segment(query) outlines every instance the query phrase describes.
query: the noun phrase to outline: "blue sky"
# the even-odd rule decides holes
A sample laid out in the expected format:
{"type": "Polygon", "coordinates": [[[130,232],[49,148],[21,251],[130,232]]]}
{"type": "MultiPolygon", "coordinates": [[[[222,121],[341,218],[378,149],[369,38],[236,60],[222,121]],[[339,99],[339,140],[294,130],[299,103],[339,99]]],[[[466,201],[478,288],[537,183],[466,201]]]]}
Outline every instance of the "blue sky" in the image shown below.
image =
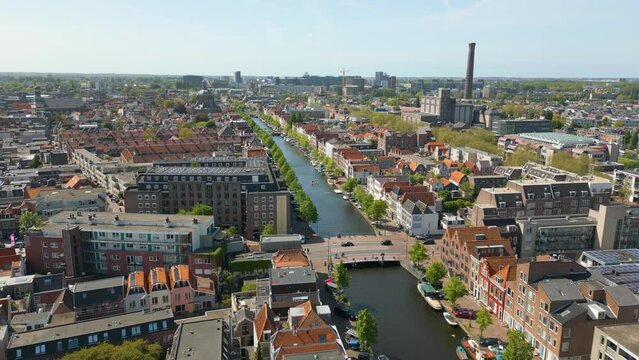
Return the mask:
{"type": "Polygon", "coordinates": [[[0,72],[11,71],[115,73],[230,75],[236,69],[247,75],[301,75],[305,72],[321,75],[337,75],[343,66],[354,74],[372,76],[377,69],[399,76],[464,76],[467,42],[477,42],[475,76],[552,77],[639,77],[639,47],[635,28],[639,0],[423,0],[407,1],[321,0],[137,1],[102,1],[30,0],[32,1],[0,1],[0,72]]]}

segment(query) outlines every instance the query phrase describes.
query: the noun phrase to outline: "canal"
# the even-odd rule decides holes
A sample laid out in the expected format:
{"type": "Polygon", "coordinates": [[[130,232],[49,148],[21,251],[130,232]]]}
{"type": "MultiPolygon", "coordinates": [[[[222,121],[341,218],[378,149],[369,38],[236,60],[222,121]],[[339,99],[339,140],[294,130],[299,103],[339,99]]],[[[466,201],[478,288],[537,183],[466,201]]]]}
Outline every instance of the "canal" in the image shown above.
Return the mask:
{"type": "MultiPolygon", "coordinates": [[[[417,359],[450,360],[456,359],[455,350],[459,337],[464,333],[458,328],[452,328],[444,320],[440,312],[432,310],[425,302],[416,289],[417,279],[400,266],[388,266],[384,267],[363,267],[350,269],[351,281],[346,293],[355,311],[366,308],[374,315],[378,322],[378,339],[374,348],[376,354],[386,354],[391,360],[413,360],[417,359]]],[[[319,216],[319,229],[318,234],[324,237],[339,234],[374,234],[372,227],[350,203],[342,199],[341,195],[335,194],[324,178],[311,165],[303,153],[280,137],[273,138],[296,173],[303,188],[316,205],[319,216]]],[[[333,313],[333,319],[344,339],[345,328],[352,325],[345,319],[333,313]]],[[[335,307],[335,301],[321,286],[322,303],[335,307]]],[[[257,124],[264,129],[271,132],[261,119],[254,117],[257,124]]],[[[321,274],[320,283],[325,279],[327,275],[321,274]]]]}
{"type": "Polygon", "coordinates": [[[456,359],[455,350],[459,336],[464,335],[460,328],[453,328],[444,321],[441,312],[431,309],[419,294],[416,288],[417,279],[400,266],[390,266],[386,267],[377,267],[359,268],[350,270],[351,281],[346,293],[355,311],[366,307],[378,321],[378,336],[377,343],[374,347],[376,354],[384,354],[394,360],[411,360],[415,359],[452,360],[456,359]]]}
{"type": "MultiPolygon", "coordinates": [[[[319,236],[326,237],[334,236],[338,234],[347,235],[362,235],[375,234],[371,224],[352,206],[350,202],[343,199],[341,195],[335,194],[325,178],[314,168],[304,154],[294,146],[289,144],[281,136],[273,136],[274,140],[295,172],[301,185],[316,206],[319,216],[319,221],[311,226],[319,236]]],[[[260,118],[252,117],[258,125],[270,133],[270,129],[260,118]]]]}

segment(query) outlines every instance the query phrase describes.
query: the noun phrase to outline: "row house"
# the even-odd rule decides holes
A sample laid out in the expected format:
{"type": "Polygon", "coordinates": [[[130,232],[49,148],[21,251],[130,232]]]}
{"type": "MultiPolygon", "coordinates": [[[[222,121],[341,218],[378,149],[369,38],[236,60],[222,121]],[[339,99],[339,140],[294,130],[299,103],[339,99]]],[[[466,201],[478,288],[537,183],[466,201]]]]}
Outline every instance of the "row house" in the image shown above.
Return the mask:
{"type": "Polygon", "coordinates": [[[364,162],[367,160],[360,150],[348,147],[338,148],[336,152],[334,152],[333,157],[336,162],[338,166],[344,173],[344,174],[348,174],[348,168],[351,163],[359,163],[364,162]]]}
{"type": "Polygon", "coordinates": [[[546,360],[562,360],[590,358],[595,327],[637,322],[639,318],[639,300],[627,286],[609,285],[592,278],[589,272],[583,267],[572,261],[550,258],[517,264],[514,279],[507,282],[504,315],[503,320],[509,327],[523,332],[526,338],[532,345],[540,358],[546,360]]]}
{"type": "Polygon", "coordinates": [[[500,321],[503,320],[506,289],[506,282],[514,280],[516,265],[516,258],[513,256],[505,256],[503,257],[494,257],[484,258],[479,261],[479,267],[477,285],[475,289],[477,288],[475,300],[490,310],[495,314],[500,321]]]}
{"type": "Polygon", "coordinates": [[[173,313],[168,309],[162,311],[145,313],[140,312],[110,316],[46,327],[30,331],[12,334],[6,347],[6,351],[8,359],[51,359],[63,357],[67,353],[79,350],[79,349],[104,343],[120,344],[124,341],[141,339],[150,342],[155,342],[164,347],[170,346],[175,325],[173,313]]]}
{"type": "Polygon", "coordinates": [[[435,160],[442,160],[448,156],[449,147],[443,142],[437,141],[432,141],[425,144],[424,149],[427,156],[429,156],[435,160]]]}
{"type": "Polygon", "coordinates": [[[360,163],[356,164],[350,163],[346,175],[347,178],[354,178],[358,180],[360,184],[365,185],[368,177],[382,175],[382,171],[379,165],[369,162],[368,164],[360,163]]]}
{"type": "Polygon", "coordinates": [[[503,257],[513,255],[510,240],[504,237],[497,227],[472,227],[470,228],[450,228],[445,232],[441,242],[442,260],[448,267],[452,275],[459,276],[462,281],[467,285],[470,294],[476,297],[479,291],[475,288],[479,275],[479,263],[483,258],[490,257],[503,257]]]}
{"type": "Polygon", "coordinates": [[[393,187],[397,185],[402,186],[410,186],[409,176],[405,175],[399,175],[395,176],[369,176],[366,182],[366,189],[369,194],[376,200],[381,199],[385,197],[386,193],[393,189],[393,187]]]}

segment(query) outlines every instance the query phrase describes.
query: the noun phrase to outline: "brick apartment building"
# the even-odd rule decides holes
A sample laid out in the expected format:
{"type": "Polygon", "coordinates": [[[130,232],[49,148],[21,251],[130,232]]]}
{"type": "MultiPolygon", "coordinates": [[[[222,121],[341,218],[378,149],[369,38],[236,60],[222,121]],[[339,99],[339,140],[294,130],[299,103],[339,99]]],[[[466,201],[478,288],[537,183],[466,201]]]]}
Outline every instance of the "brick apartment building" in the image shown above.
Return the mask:
{"type": "Polygon", "coordinates": [[[500,257],[508,257],[513,255],[510,240],[502,236],[498,227],[472,227],[470,228],[450,228],[445,232],[441,242],[442,260],[449,269],[452,275],[459,276],[469,289],[470,294],[477,296],[475,288],[478,280],[479,263],[483,258],[500,257]]]}
{"type": "Polygon", "coordinates": [[[188,210],[198,203],[206,204],[212,207],[217,224],[222,227],[234,226],[245,233],[248,238],[253,238],[254,234],[258,234],[265,225],[270,223],[276,226],[279,232],[288,232],[290,227],[290,192],[280,190],[278,183],[272,170],[266,159],[257,157],[246,158],[228,157],[213,157],[183,160],[155,162],[153,168],[138,177],[136,187],[127,189],[124,195],[126,213],[146,213],[173,214],[183,209],[188,210]]]}

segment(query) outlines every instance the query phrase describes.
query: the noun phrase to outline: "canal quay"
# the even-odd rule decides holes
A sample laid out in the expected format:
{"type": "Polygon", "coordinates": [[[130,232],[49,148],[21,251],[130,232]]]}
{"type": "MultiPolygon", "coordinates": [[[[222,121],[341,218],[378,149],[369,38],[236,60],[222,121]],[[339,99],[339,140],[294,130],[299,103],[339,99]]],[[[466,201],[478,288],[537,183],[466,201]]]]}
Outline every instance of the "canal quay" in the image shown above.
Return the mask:
{"type": "MultiPolygon", "coordinates": [[[[280,149],[297,176],[300,183],[306,193],[316,206],[319,216],[318,222],[312,225],[313,230],[321,237],[327,237],[340,235],[371,235],[375,233],[368,220],[363,217],[352,205],[349,201],[345,201],[341,195],[334,193],[333,188],[328,184],[326,179],[311,165],[308,159],[299,149],[288,143],[281,136],[274,136],[273,139],[280,149]]],[[[270,132],[270,128],[259,118],[253,117],[257,124],[262,128],[270,132]]]]}
{"type": "MultiPolygon", "coordinates": [[[[346,293],[355,311],[366,308],[374,315],[378,322],[378,340],[374,348],[376,354],[384,354],[393,360],[431,359],[436,360],[456,360],[455,348],[458,343],[458,338],[464,334],[461,329],[449,326],[444,320],[441,313],[430,308],[419,294],[416,287],[417,278],[396,263],[386,263],[382,266],[376,263],[367,265],[362,264],[350,270],[351,281],[346,293]]],[[[313,261],[320,276],[320,284],[326,277],[326,269],[321,266],[327,257],[333,257],[342,252],[356,251],[364,256],[378,256],[382,250],[389,260],[395,257],[405,260],[408,247],[413,240],[401,233],[387,234],[381,237],[375,236],[375,231],[364,217],[350,203],[334,192],[322,175],[315,170],[302,152],[279,136],[272,137],[295,172],[306,193],[311,197],[317,208],[319,216],[319,227],[316,231],[323,238],[323,242],[307,245],[309,256],[313,261]],[[379,238],[389,238],[393,240],[393,247],[379,247],[379,238]],[[354,239],[355,247],[343,248],[338,245],[346,239],[354,239]],[[341,238],[337,238],[336,234],[341,234],[341,238]]],[[[334,314],[334,320],[343,336],[347,327],[355,325],[343,318],[334,314]]],[[[322,303],[334,306],[335,302],[322,285],[321,290],[322,303]]],[[[257,124],[270,133],[270,129],[260,118],[254,117],[257,124]]]]}

